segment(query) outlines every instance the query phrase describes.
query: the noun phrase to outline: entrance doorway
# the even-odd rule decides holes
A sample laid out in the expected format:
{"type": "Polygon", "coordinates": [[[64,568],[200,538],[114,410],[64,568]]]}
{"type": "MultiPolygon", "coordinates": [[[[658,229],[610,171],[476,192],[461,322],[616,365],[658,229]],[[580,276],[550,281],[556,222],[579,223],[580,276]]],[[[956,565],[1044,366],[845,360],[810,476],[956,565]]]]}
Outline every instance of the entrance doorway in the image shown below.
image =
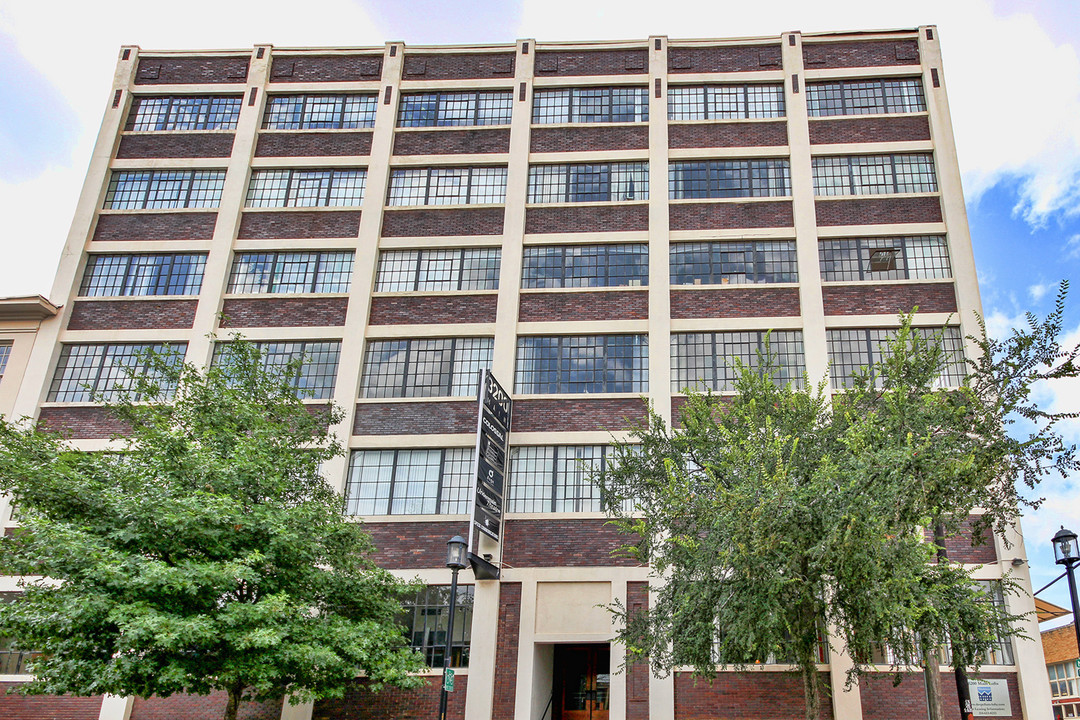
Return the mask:
{"type": "Polygon", "coordinates": [[[605,643],[582,645],[555,645],[554,650],[554,720],[608,720],[610,704],[610,645],[605,643]]]}

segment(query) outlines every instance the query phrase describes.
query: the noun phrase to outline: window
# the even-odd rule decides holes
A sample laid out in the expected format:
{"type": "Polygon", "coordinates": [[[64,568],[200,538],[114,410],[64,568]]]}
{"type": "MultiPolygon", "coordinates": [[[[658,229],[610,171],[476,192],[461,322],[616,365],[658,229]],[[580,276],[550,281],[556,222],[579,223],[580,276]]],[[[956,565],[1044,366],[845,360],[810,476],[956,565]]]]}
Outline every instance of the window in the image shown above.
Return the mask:
{"type": "Polygon", "coordinates": [[[114,171],[111,176],[103,208],[120,210],[135,209],[202,208],[213,208],[218,206],[224,184],[225,170],[163,170],[147,171],[114,171]]]}
{"type": "Polygon", "coordinates": [[[805,361],[801,331],[732,331],[707,333],[673,333],[671,341],[672,392],[681,392],[688,388],[699,391],[707,389],[717,392],[733,392],[741,364],[755,371],[760,368],[762,355],[771,354],[775,360],[774,381],[780,384],[789,383],[802,387],[805,361]]]}
{"type": "Polygon", "coordinates": [[[669,87],[668,100],[668,118],[673,121],[688,120],[716,120],[758,118],[776,118],[785,116],[784,90],[782,85],[718,85],[697,87],[681,86],[669,87]]]}
{"type": "Polygon", "coordinates": [[[812,166],[815,195],[822,196],[936,192],[937,188],[933,160],[930,154],[907,154],[836,157],[814,157],[812,166]]]}
{"type": "MultiPolygon", "coordinates": [[[[403,625],[412,649],[423,655],[428,667],[445,667],[446,636],[449,614],[450,586],[429,586],[418,592],[416,598],[404,604],[403,613],[403,625]]],[[[468,667],[469,660],[473,606],[473,585],[459,585],[457,591],[450,663],[450,667],[468,667]]]]}
{"type": "Polygon", "coordinates": [[[315,129],[346,129],[369,128],[374,126],[377,103],[377,95],[344,94],[340,95],[304,94],[269,97],[262,128],[280,130],[315,129]]]}
{"type": "Polygon", "coordinates": [[[246,198],[246,207],[277,207],[358,206],[362,203],[366,181],[366,169],[336,170],[287,170],[253,170],[246,198]]]}
{"type": "Polygon", "coordinates": [[[822,279],[826,281],[889,280],[898,279],[930,279],[951,277],[951,270],[945,238],[940,236],[863,238],[822,241],[819,245],[819,257],[822,279]]]}
{"type": "Polygon", "coordinates": [[[506,91],[488,92],[434,92],[405,94],[401,95],[398,123],[399,127],[489,126],[510,124],[513,101],[512,92],[506,91]]]}
{"type": "Polygon", "coordinates": [[[133,100],[125,129],[129,131],[219,130],[232,130],[236,128],[243,98],[234,96],[221,97],[203,96],[177,96],[155,97],[137,96],[133,100]]]}
{"type": "Polygon", "coordinates": [[[206,254],[175,254],[119,255],[90,255],[79,291],[80,296],[148,296],[171,295],[198,295],[201,286],[206,254]]]}
{"type": "MultiPolygon", "coordinates": [[[[29,674],[27,666],[30,661],[38,658],[41,654],[35,651],[19,649],[11,638],[0,637],[0,675],[29,674]]],[[[17,592],[0,592],[0,604],[5,604],[15,602],[21,593],[17,592]]]]}
{"type": "Polygon", "coordinates": [[[593,88],[575,88],[534,91],[532,121],[536,124],[571,123],[627,123],[648,121],[648,110],[649,104],[648,87],[597,87],[593,88]]]}
{"type": "Polygon", "coordinates": [[[505,199],[507,167],[467,167],[463,168],[428,168],[391,170],[388,204],[392,206],[482,204],[504,203],[505,199]]]}
{"type": "Polygon", "coordinates": [[[345,293],[349,291],[354,254],[350,252],[267,252],[263,253],[237,253],[234,260],[228,292],[242,294],[307,293],[345,293]]]}
{"type": "Polygon", "coordinates": [[[478,371],[490,367],[493,344],[492,338],[446,338],[370,341],[365,354],[361,383],[361,396],[367,398],[404,397],[467,397],[476,395],[479,381],[478,371]]]}
{"type": "Polygon", "coordinates": [[[498,288],[501,250],[497,248],[465,248],[448,250],[383,251],[380,255],[375,291],[381,292],[485,290],[498,288]]]}
{"type": "Polygon", "coordinates": [[[1077,672],[1075,660],[1066,662],[1047,665],[1052,697],[1078,697],[1077,682],[1077,672]]]}
{"type": "Polygon", "coordinates": [[[643,162],[627,163],[576,164],[572,165],[532,165],[529,170],[528,203],[593,202],[609,202],[647,200],[649,195],[648,174],[648,163],[643,162]]]}
{"type": "Polygon", "coordinates": [[[790,195],[790,173],[788,160],[770,159],[766,160],[747,160],[672,162],[669,167],[669,199],[756,197],[782,197],[790,195]]]}
{"type": "MultiPolygon", "coordinates": [[[[883,359],[882,349],[896,334],[896,329],[846,329],[826,331],[832,388],[839,389],[850,386],[854,374],[862,368],[869,369],[883,359]]],[[[937,387],[956,387],[964,380],[965,364],[960,329],[956,327],[947,327],[942,329],[928,328],[914,328],[920,336],[929,340],[940,333],[944,351],[944,370],[937,387]]]]}
{"type": "Polygon", "coordinates": [[[345,514],[357,516],[414,514],[467,514],[471,511],[474,447],[442,449],[356,450],[351,455],[345,491],[345,514]]]}
{"type": "Polygon", "coordinates": [[[599,488],[590,482],[591,475],[602,470],[607,460],[608,446],[539,446],[515,447],[511,449],[507,511],[520,513],[533,512],[600,512],[602,508],[599,488]]]}
{"type": "Polygon", "coordinates": [[[845,81],[806,84],[808,113],[811,117],[851,115],[924,112],[926,108],[921,80],[917,77],[887,80],[845,81]]]}
{"type": "MultiPolygon", "coordinates": [[[[1015,662],[1010,634],[996,638],[983,652],[981,660],[983,665],[1013,665],[1015,662]]],[[[984,601],[990,603],[1002,613],[1007,613],[1007,607],[1001,582],[996,580],[979,580],[976,581],[985,593],[984,601]]]]}
{"type": "MultiPolygon", "coordinates": [[[[260,351],[262,367],[266,370],[284,372],[291,363],[298,363],[298,371],[292,380],[297,392],[297,396],[303,399],[329,399],[333,393],[340,352],[341,341],[264,341],[251,343],[260,351]]],[[[222,361],[223,343],[219,343],[215,349],[214,363],[219,365],[222,361]]]]}
{"type": "Polygon", "coordinates": [[[612,244],[606,245],[531,246],[524,248],[522,288],[643,286],[648,284],[648,246],[644,244],[612,244]]]}
{"type": "Polygon", "coordinates": [[[647,335],[601,335],[597,336],[532,336],[518,337],[515,391],[526,394],[575,393],[640,393],[648,390],[648,358],[647,335]]]}
{"type": "Polygon", "coordinates": [[[783,283],[798,282],[796,247],[794,242],[784,241],[760,241],[756,242],[713,242],[672,244],[670,248],[670,265],[671,281],[672,285],[783,283]]]}
{"type": "MultiPolygon", "coordinates": [[[[162,343],[135,343],[131,344],[71,344],[63,346],[48,395],[48,402],[87,402],[97,400],[99,395],[106,400],[116,400],[131,387],[133,378],[163,382],[165,394],[169,396],[174,388],[151,369],[146,356],[150,351],[166,355],[169,365],[175,367],[181,363],[187,348],[187,343],[166,344],[162,343]]],[[[133,399],[140,399],[138,394],[133,399]]]]}
{"type": "Polygon", "coordinates": [[[0,381],[6,371],[6,367],[9,361],[13,345],[12,341],[0,341],[0,381]]]}

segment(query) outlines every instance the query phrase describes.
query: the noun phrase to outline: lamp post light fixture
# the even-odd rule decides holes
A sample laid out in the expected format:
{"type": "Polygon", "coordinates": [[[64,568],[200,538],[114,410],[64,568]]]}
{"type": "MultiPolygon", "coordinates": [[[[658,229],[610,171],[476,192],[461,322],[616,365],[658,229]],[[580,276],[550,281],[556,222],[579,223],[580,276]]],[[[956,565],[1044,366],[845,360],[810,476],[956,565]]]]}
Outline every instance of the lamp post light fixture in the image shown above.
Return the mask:
{"type": "Polygon", "coordinates": [[[458,573],[468,565],[466,554],[467,550],[467,543],[459,534],[447,542],[447,558],[446,565],[452,572],[449,606],[449,615],[447,623],[446,636],[443,664],[443,680],[440,697],[439,714],[439,720],[446,720],[448,701],[448,686],[454,673],[451,668],[452,645],[456,608],[458,573]]]}
{"type": "Polygon", "coordinates": [[[1080,614],[1077,610],[1079,606],[1076,581],[1074,575],[1074,569],[1080,562],[1080,547],[1077,534],[1062,527],[1052,539],[1056,564],[1065,565],[1070,592],[1073,616],[1073,623],[1078,647],[1080,647],[1080,614]]]}

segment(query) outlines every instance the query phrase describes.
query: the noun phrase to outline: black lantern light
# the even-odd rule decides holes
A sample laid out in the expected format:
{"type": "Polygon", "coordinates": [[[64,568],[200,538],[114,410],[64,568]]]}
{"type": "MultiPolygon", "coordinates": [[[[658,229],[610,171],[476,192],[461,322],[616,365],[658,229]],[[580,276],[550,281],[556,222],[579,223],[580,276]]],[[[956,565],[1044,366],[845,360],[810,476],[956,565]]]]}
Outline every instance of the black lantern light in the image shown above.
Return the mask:
{"type": "Polygon", "coordinates": [[[447,558],[446,565],[449,569],[457,571],[465,568],[468,564],[466,559],[467,543],[461,536],[455,536],[447,542],[447,558]]]}
{"type": "Polygon", "coordinates": [[[1070,530],[1066,529],[1062,526],[1052,539],[1056,564],[1071,566],[1076,564],[1080,559],[1080,548],[1078,548],[1078,536],[1070,530]]]}
{"type": "Polygon", "coordinates": [[[459,571],[467,567],[467,542],[459,534],[447,542],[447,558],[446,565],[452,572],[445,645],[443,663],[443,682],[440,695],[439,720],[446,720],[448,701],[448,688],[452,682],[453,672],[451,668],[452,654],[452,644],[456,611],[458,576],[459,571]]]}

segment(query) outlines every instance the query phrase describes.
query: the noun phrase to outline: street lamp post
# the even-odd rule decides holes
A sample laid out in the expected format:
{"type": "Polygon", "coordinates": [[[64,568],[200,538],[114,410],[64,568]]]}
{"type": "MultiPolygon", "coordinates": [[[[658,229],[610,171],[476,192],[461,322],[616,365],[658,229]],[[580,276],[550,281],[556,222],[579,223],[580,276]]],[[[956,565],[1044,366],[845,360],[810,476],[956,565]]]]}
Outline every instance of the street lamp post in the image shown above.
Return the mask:
{"type": "Polygon", "coordinates": [[[1076,635],[1078,648],[1080,646],[1080,615],[1077,610],[1079,606],[1076,581],[1074,575],[1074,569],[1080,562],[1080,548],[1077,534],[1062,527],[1052,539],[1056,563],[1065,566],[1070,592],[1072,606],[1074,630],[1076,635]]]}
{"type": "Polygon", "coordinates": [[[452,570],[452,579],[449,604],[449,615],[447,625],[444,655],[444,668],[439,709],[439,720],[446,720],[448,700],[447,680],[452,671],[450,667],[452,652],[452,645],[456,605],[458,573],[467,566],[466,553],[468,543],[460,536],[456,536],[447,542],[447,559],[446,566],[452,570]]]}

